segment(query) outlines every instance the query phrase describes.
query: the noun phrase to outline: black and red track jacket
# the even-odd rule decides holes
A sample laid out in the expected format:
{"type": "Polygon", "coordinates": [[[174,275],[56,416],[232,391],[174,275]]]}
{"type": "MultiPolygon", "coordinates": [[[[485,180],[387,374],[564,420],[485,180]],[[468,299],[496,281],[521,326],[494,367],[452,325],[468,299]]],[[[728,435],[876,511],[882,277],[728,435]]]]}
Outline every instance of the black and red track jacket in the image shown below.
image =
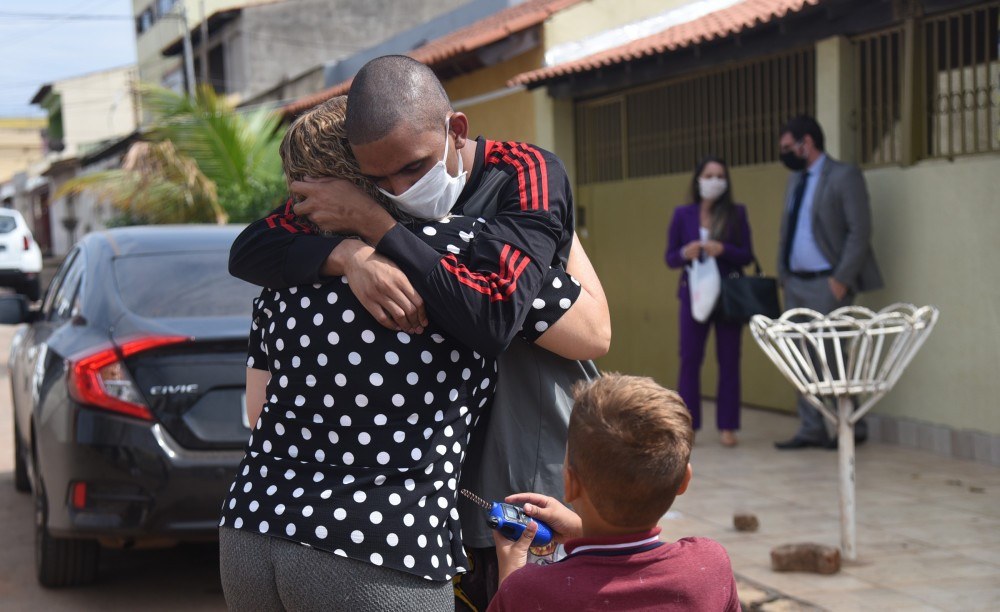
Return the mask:
{"type": "MultiPolygon", "coordinates": [[[[494,356],[503,351],[518,332],[551,266],[565,267],[572,242],[574,222],[570,183],[563,164],[554,154],[526,143],[492,141],[479,137],[472,172],[451,213],[485,218],[483,229],[474,236],[466,256],[461,262],[453,254],[443,256],[399,223],[378,242],[375,249],[397,263],[423,299],[430,318],[455,337],[484,354],[494,356]]],[[[254,284],[274,288],[322,282],[320,271],[325,260],[343,238],[320,236],[294,216],[290,200],[269,216],[248,226],[233,243],[229,264],[230,274],[254,284]]]]}

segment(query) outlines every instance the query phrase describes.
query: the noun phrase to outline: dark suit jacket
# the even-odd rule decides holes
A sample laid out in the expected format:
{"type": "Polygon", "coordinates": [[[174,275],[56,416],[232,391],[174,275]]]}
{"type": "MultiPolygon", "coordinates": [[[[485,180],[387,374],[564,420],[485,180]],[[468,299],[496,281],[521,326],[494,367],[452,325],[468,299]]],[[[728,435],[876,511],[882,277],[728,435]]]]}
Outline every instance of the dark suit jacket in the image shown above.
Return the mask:
{"type": "MultiPolygon", "coordinates": [[[[742,268],[751,263],[754,258],[749,224],[745,206],[736,203],[734,221],[721,241],[725,247],[723,253],[716,259],[720,274],[724,278],[733,273],[742,274],[742,268]]],[[[700,240],[700,204],[695,203],[676,207],[668,232],[668,242],[664,260],[670,268],[679,268],[687,264],[680,251],[688,242],[700,240]]],[[[687,272],[685,269],[679,281],[678,296],[684,298],[687,294],[687,272]]]]}
{"type": "MultiPolygon", "coordinates": [[[[883,287],[883,281],[871,247],[871,218],[868,194],[863,175],[857,166],[840,162],[827,155],[815,192],[811,218],[813,234],[820,252],[833,267],[833,277],[856,292],[875,290],[883,287]]],[[[780,234],[778,270],[779,278],[783,281],[790,273],[782,259],[789,233],[788,220],[795,188],[800,180],[801,172],[793,172],[788,181],[780,234]]]]}

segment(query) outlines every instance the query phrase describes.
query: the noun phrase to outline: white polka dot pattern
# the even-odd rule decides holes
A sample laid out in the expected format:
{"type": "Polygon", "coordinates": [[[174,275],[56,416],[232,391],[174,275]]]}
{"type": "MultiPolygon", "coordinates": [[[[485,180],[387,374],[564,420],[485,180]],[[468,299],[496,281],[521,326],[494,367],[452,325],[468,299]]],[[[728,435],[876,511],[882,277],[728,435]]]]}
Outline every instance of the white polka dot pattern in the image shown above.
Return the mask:
{"type": "Polygon", "coordinates": [[[581,286],[566,272],[562,268],[554,267],[548,271],[538,296],[534,300],[522,327],[521,336],[529,342],[534,342],[569,310],[578,298],[582,290],[581,286]]]}
{"type": "MultiPolygon", "coordinates": [[[[284,538],[337,554],[439,581],[466,569],[457,520],[455,466],[460,466],[472,425],[494,390],[496,365],[433,328],[413,336],[384,329],[371,318],[344,283],[297,287],[296,293],[264,291],[256,304],[248,364],[281,372],[268,384],[266,403],[221,514],[226,526],[284,538]]],[[[458,233],[463,225],[439,225],[434,239],[465,245],[458,233]]]]}

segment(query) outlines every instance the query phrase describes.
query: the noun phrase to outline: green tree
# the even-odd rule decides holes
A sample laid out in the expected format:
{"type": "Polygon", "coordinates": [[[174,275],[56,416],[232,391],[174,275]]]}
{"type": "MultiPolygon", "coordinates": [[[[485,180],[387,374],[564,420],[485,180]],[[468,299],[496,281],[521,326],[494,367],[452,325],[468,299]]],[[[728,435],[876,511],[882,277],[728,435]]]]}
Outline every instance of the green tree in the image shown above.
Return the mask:
{"type": "Polygon", "coordinates": [[[72,179],[60,190],[60,194],[89,190],[110,201],[120,212],[119,222],[130,223],[245,222],[257,218],[283,196],[286,190],[278,148],[283,134],[280,115],[264,109],[248,113],[240,113],[210,88],[202,86],[192,98],[159,87],[144,85],[140,90],[144,106],[153,118],[143,141],[132,145],[119,168],[72,179]]]}

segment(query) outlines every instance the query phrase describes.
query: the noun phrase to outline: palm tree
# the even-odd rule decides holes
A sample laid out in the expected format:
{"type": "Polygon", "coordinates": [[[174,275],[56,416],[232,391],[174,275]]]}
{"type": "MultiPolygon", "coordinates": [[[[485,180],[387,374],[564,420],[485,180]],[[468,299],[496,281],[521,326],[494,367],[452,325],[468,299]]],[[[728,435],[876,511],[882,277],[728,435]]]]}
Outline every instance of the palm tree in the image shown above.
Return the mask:
{"type": "Polygon", "coordinates": [[[215,184],[203,175],[194,161],[177,153],[171,141],[156,142],[142,141],[133,144],[122,159],[122,168],[103,171],[71,179],[55,194],[60,198],[63,194],[89,191],[112,204],[126,223],[182,223],[205,222],[226,223],[229,217],[219,204],[215,184]]]}
{"type": "Polygon", "coordinates": [[[258,217],[284,195],[286,190],[278,150],[282,133],[280,116],[264,109],[249,113],[239,113],[209,87],[202,85],[192,99],[160,87],[145,85],[140,88],[144,105],[153,116],[145,141],[133,144],[123,160],[122,168],[76,178],[64,185],[59,194],[90,190],[107,199],[127,218],[141,222],[163,223],[249,221],[258,217]]]}

